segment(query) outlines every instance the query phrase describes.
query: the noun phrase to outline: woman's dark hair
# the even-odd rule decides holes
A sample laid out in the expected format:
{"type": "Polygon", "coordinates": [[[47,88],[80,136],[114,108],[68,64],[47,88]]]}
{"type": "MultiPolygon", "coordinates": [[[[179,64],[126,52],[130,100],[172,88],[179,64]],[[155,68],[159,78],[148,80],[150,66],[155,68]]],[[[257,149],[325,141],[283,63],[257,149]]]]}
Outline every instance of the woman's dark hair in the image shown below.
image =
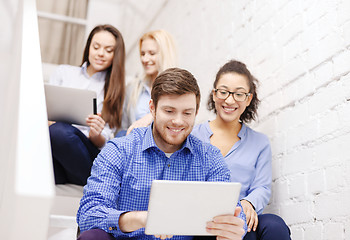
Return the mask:
{"type": "Polygon", "coordinates": [[[109,124],[111,128],[115,127],[120,128],[121,124],[123,105],[125,94],[125,47],[123,38],[119,30],[111,25],[105,24],[107,25],[99,25],[94,28],[90,33],[88,37],[84,51],[82,63],[87,62],[88,66],[90,65],[89,58],[89,51],[92,39],[95,34],[101,31],[108,31],[114,36],[116,41],[116,45],[114,49],[114,55],[113,60],[111,66],[107,70],[105,81],[104,90],[104,100],[102,112],[102,118],[109,124]]]}
{"type": "MultiPolygon", "coordinates": [[[[260,102],[257,95],[256,86],[258,84],[258,80],[251,74],[244,63],[235,60],[231,60],[224,65],[223,65],[217,73],[216,78],[213,84],[213,88],[216,89],[219,80],[223,74],[231,73],[235,73],[240,74],[246,77],[248,82],[249,87],[249,91],[253,96],[253,97],[249,106],[247,106],[245,110],[240,117],[241,122],[249,122],[252,120],[254,120],[257,115],[257,109],[260,102]]],[[[215,114],[217,112],[215,108],[215,103],[213,99],[213,91],[211,91],[208,101],[208,105],[207,106],[208,110],[213,110],[215,114]]]]}

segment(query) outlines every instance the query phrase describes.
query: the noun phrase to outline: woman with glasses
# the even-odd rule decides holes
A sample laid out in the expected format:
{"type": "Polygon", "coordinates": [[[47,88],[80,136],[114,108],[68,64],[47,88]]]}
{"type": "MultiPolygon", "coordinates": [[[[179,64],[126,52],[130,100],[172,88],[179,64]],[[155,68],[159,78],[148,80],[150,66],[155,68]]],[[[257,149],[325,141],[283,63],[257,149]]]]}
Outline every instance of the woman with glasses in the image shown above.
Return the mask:
{"type": "Polygon", "coordinates": [[[268,138],[264,134],[254,131],[245,124],[255,119],[259,102],[257,95],[256,88],[257,78],[256,80],[243,63],[233,60],[231,60],[222,67],[217,73],[208,102],[208,109],[216,112],[216,118],[212,121],[206,122],[195,127],[192,133],[203,141],[208,142],[219,148],[231,172],[231,178],[233,182],[240,182],[242,185],[240,196],[240,201],[246,215],[248,231],[244,239],[266,239],[270,240],[279,239],[279,240],[290,239],[290,231],[283,219],[276,215],[272,214],[262,214],[264,207],[268,204],[271,192],[271,180],[272,176],[271,165],[271,151],[268,138]]]}

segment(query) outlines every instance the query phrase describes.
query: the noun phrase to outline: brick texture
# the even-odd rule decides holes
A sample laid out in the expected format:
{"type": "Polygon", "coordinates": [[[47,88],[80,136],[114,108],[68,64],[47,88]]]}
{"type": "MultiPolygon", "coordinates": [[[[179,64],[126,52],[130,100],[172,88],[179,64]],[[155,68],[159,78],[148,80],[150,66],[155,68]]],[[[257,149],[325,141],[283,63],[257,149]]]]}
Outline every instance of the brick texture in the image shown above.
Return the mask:
{"type": "Polygon", "coordinates": [[[205,106],[209,92],[217,71],[228,59],[237,59],[245,62],[251,71],[260,80],[259,93],[261,101],[258,120],[250,125],[255,129],[269,135],[273,153],[273,174],[272,195],[266,212],[273,212],[282,216],[290,227],[293,239],[303,240],[350,239],[350,209],[347,205],[350,201],[350,53],[350,4],[348,0],[293,1],[283,0],[268,1],[264,0],[230,0],[212,1],[208,0],[170,1],[150,0],[146,1],[129,0],[131,1],[115,1],[119,6],[112,14],[120,16],[121,21],[118,25],[125,37],[127,48],[127,74],[132,75],[141,74],[137,45],[137,37],[148,30],[162,28],[168,30],[174,37],[178,47],[180,66],[191,71],[199,81],[202,93],[202,100],[197,122],[207,120],[210,116],[205,106]]]}

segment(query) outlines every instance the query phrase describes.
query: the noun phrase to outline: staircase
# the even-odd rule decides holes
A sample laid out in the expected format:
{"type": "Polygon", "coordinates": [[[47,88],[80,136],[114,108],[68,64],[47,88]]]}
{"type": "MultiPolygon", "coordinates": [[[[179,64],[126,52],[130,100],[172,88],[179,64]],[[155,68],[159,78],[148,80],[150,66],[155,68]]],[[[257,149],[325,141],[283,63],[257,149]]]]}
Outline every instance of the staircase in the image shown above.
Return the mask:
{"type": "Polygon", "coordinates": [[[80,200],[83,194],[83,187],[81,186],[70,184],[65,184],[61,185],[55,185],[56,195],[54,201],[53,206],[50,213],[50,217],[48,235],[48,240],[76,240],[77,230],[76,215],[79,205],[80,200]]]}

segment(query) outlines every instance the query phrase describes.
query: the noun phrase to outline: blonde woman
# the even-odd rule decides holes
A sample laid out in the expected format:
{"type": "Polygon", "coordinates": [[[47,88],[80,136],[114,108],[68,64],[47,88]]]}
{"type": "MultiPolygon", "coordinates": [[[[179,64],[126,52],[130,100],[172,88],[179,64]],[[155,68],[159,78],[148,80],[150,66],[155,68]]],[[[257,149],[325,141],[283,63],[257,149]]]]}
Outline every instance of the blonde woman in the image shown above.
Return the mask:
{"type": "Polygon", "coordinates": [[[140,58],[144,71],[143,77],[132,82],[127,87],[127,93],[125,101],[123,119],[123,129],[128,129],[126,134],[129,134],[133,128],[148,126],[153,120],[152,116],[149,111],[149,101],[151,98],[151,92],[150,90],[153,83],[158,74],[171,67],[175,67],[177,64],[177,54],[172,36],[167,32],[163,30],[156,30],[145,33],[140,39],[139,44],[140,58]]]}

